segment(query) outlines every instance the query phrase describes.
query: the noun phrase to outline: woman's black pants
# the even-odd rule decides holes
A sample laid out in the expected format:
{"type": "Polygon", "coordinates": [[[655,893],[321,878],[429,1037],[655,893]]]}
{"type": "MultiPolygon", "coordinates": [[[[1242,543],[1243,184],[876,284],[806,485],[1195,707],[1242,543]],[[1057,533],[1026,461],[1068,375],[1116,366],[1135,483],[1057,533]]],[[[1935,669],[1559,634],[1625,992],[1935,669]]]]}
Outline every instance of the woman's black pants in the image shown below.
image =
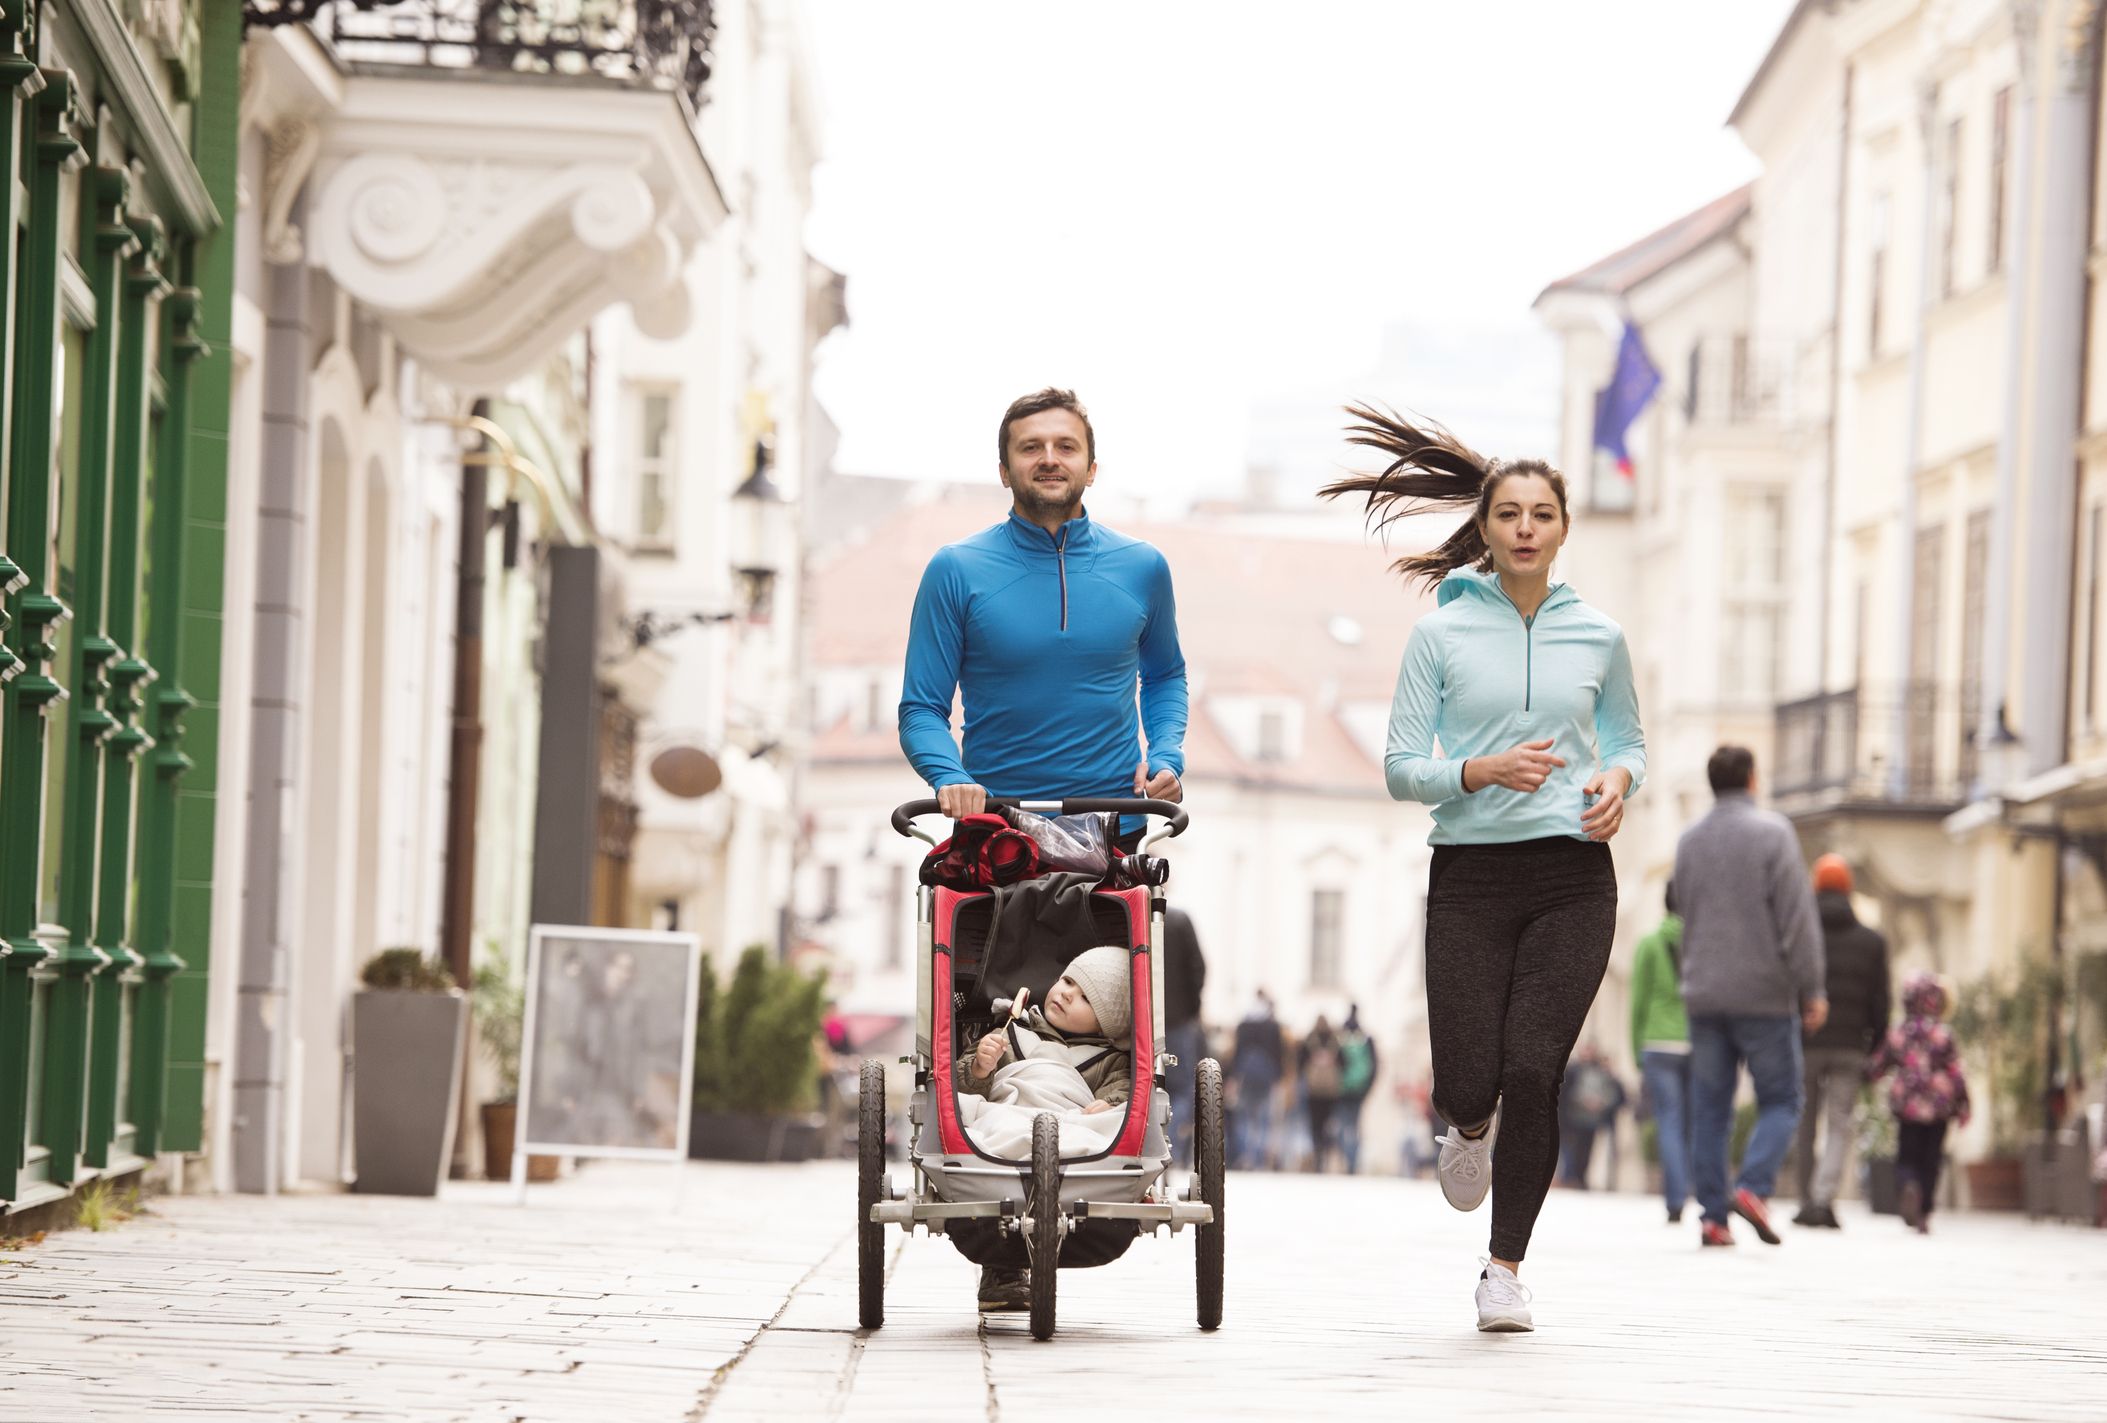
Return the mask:
{"type": "Polygon", "coordinates": [[[1499,1130],[1493,1153],[1490,1253],[1494,1258],[1521,1261],[1557,1167],[1559,1151],[1558,1101],[1565,1068],[1608,964],[1616,922],[1617,889],[1609,846],[1563,836],[1508,844],[1436,846],[1430,870],[1426,930],[1426,987],[1436,1109],[1447,1122],[1474,1125],[1500,1112],[1499,1130]]]}

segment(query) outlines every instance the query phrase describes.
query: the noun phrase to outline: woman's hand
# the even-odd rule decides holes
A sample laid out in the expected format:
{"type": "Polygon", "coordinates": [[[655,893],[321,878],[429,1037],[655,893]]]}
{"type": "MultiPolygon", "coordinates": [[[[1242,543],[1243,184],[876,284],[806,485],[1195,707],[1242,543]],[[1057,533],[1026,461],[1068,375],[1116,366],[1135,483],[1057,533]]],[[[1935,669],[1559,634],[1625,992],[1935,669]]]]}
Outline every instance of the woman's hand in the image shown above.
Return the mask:
{"type": "Polygon", "coordinates": [[[1553,770],[1565,766],[1566,762],[1549,751],[1554,741],[1547,739],[1525,743],[1493,756],[1469,758],[1464,766],[1464,790],[1469,794],[1488,785],[1497,785],[1526,794],[1532,794],[1543,785],[1553,770]]]}
{"type": "Polygon", "coordinates": [[[973,1059],[974,1076],[986,1078],[994,1071],[1006,1047],[1005,1035],[999,1030],[986,1034],[977,1044],[973,1059]]]}
{"type": "Polygon", "coordinates": [[[1112,1104],[1102,1099],[1098,1099],[1093,1101],[1082,1110],[1085,1115],[1098,1114],[1112,1109],[1112,1104]]]}
{"type": "Polygon", "coordinates": [[[1581,823],[1588,839],[1606,843],[1617,833],[1624,817],[1624,797],[1631,784],[1631,774],[1623,768],[1615,767],[1596,773],[1583,788],[1584,795],[1596,797],[1594,803],[1584,812],[1581,823]]]}

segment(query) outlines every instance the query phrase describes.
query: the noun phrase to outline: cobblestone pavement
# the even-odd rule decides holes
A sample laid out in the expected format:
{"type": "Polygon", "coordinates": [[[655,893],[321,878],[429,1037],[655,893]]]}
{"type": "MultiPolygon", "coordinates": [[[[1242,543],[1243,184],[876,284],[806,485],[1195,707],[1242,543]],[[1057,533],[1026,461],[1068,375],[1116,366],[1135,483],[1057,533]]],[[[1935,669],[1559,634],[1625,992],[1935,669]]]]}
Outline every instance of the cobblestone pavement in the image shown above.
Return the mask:
{"type": "Polygon", "coordinates": [[[1536,1334],[1486,1337],[1472,1328],[1471,1293],[1487,1220],[1448,1211],[1431,1185],[1367,1179],[1232,1175],[1227,1319],[1218,1334],[1195,1329],[1190,1238],[1144,1238],[1112,1266],[1062,1274],[1059,1334],[1035,1344],[1021,1316],[976,1317],[973,1269],[943,1240],[889,1233],[887,1327],[856,1331],[851,1169],[840,1163],[774,1168],[691,1164],[677,1186],[670,1169],[600,1163],[514,1207],[499,1189],[455,1185],[439,1202],[343,1196],[177,1198],[108,1233],[69,1232],[0,1261],[0,1419],[544,1420],[957,1419],[1487,1416],[1568,1419],[1851,1417],[2096,1420],[2107,1414],[2107,1233],[1986,1216],[1941,1216],[1928,1240],[1854,1211],[1841,1232],[1788,1232],[1785,1246],[1699,1252],[1693,1224],[1669,1228],[1651,1199],[1558,1192],[1550,1202],[1523,1278],[1536,1289],[1536,1334]]]}

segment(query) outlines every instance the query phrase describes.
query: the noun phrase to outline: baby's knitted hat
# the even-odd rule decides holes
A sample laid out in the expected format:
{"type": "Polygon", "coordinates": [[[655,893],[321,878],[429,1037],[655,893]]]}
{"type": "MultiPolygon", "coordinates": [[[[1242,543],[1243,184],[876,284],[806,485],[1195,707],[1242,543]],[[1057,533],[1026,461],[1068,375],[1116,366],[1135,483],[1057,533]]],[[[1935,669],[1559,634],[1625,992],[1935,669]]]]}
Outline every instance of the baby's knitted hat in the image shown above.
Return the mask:
{"type": "Polygon", "coordinates": [[[1063,972],[1074,980],[1095,1014],[1104,1035],[1115,1042],[1125,1038],[1132,1026],[1130,983],[1130,955],[1128,950],[1117,946],[1102,946],[1085,951],[1069,963],[1063,972]]]}

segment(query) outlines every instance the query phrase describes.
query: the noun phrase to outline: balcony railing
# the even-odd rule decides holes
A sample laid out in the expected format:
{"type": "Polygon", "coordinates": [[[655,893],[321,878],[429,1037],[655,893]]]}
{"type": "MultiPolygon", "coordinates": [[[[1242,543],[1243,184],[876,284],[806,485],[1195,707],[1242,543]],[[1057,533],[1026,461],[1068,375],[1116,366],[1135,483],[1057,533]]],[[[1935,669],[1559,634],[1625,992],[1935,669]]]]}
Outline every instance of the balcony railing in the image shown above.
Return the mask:
{"type": "Polygon", "coordinates": [[[1793,348],[1789,342],[1734,333],[1703,337],[1690,350],[1683,386],[1684,414],[1693,425],[1724,426],[1776,426],[1790,423],[1795,417],[1793,348]]]}
{"type": "Polygon", "coordinates": [[[541,74],[595,75],[616,82],[680,89],[699,110],[710,73],[710,45],[714,30],[712,0],[365,0],[244,0],[245,25],[261,28],[306,21],[344,58],[359,62],[541,74]]]}
{"type": "Polygon", "coordinates": [[[1892,804],[1924,808],[1953,807],[1965,801],[1978,764],[1975,737],[1980,711],[1980,689],[1962,685],[1914,681],[1883,689],[1848,689],[1781,704],[1776,709],[1776,765],[1769,778],[1770,791],[1781,800],[1819,799],[1892,804]]]}

